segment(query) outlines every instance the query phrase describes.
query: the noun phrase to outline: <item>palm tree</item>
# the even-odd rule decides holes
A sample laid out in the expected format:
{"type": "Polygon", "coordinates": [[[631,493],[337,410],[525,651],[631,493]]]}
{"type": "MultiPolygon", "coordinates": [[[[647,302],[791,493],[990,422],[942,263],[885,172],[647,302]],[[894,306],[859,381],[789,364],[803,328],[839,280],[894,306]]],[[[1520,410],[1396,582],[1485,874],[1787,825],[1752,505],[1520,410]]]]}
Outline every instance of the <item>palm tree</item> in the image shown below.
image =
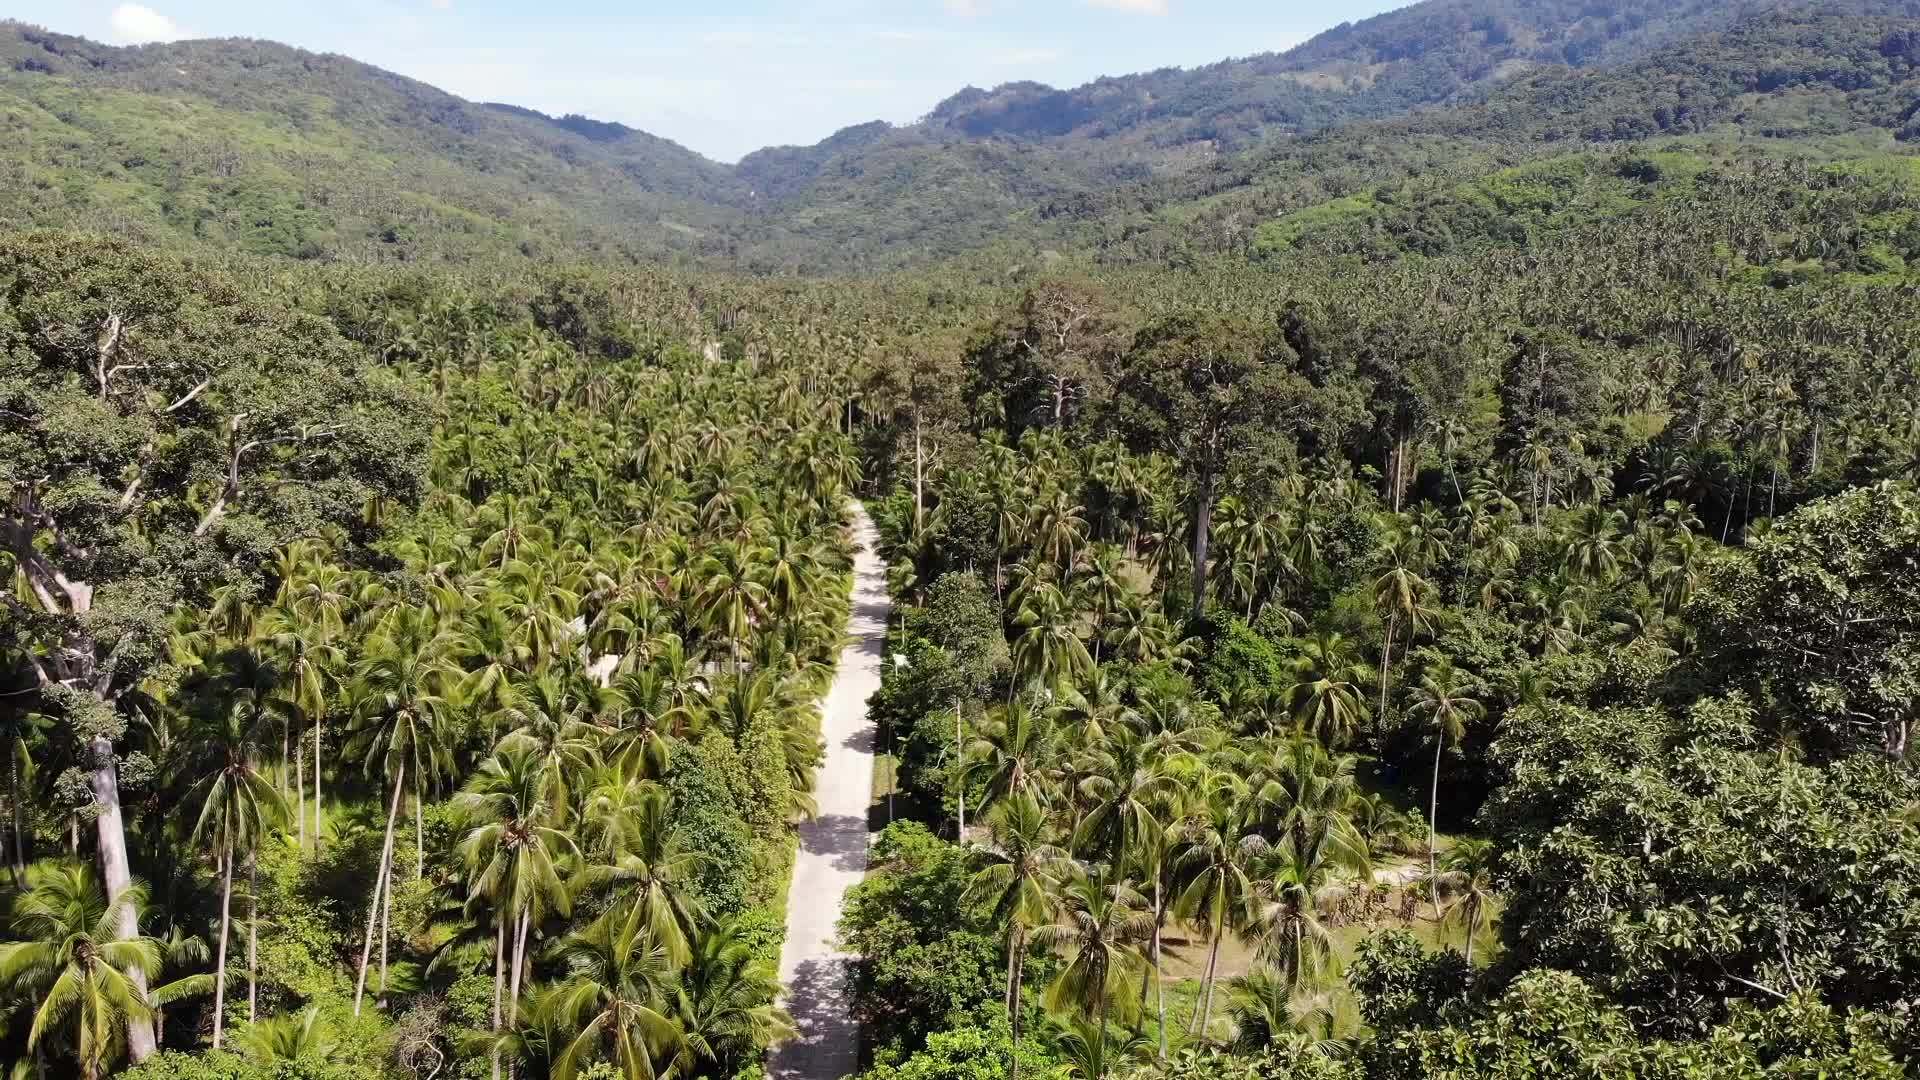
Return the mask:
{"type": "Polygon", "coordinates": [[[1340,1028],[1339,996],[1329,990],[1301,991],[1282,972],[1263,964],[1229,982],[1229,1008],[1237,1029],[1235,1050],[1252,1055],[1279,1045],[1295,1046],[1328,1057],[1338,1057],[1345,1048],[1344,1041],[1335,1034],[1340,1028]]]}
{"type": "Polygon", "coordinates": [[[597,748],[601,732],[590,720],[590,687],[560,671],[549,669],[515,688],[514,700],[505,715],[513,726],[500,741],[501,748],[509,744],[527,748],[538,760],[551,787],[550,799],[556,805],[570,805],[572,786],[569,781],[588,775],[598,762],[597,748]]]}
{"type": "Polygon", "coordinates": [[[1092,658],[1079,636],[1078,617],[1060,588],[1037,571],[1010,597],[1014,624],[1023,628],[1012,649],[1016,687],[1035,681],[1046,683],[1063,676],[1077,676],[1093,666],[1092,658]]]}
{"type": "MultiPolygon", "coordinates": [[[[1046,991],[1045,1004],[1051,1010],[1072,1009],[1096,1021],[1100,1044],[1104,1047],[1116,995],[1125,1004],[1124,989],[1130,985],[1132,973],[1143,963],[1139,945],[1150,935],[1152,918],[1145,910],[1145,898],[1125,880],[1114,880],[1106,867],[1074,867],[1055,899],[1064,921],[1037,928],[1033,939],[1038,946],[1066,955],[1067,963],[1046,991]]],[[[1104,1065],[1090,1080],[1102,1080],[1104,1065]]]]}
{"type": "Polygon", "coordinates": [[[333,1054],[339,1045],[338,1038],[320,1014],[318,1006],[309,1006],[299,1012],[262,1018],[242,1025],[235,1031],[234,1042],[244,1056],[261,1066],[274,1066],[284,1062],[325,1058],[333,1054]]]}
{"type": "Polygon", "coordinates": [[[1210,1021],[1220,944],[1225,933],[1244,927],[1255,888],[1247,873],[1252,853],[1257,849],[1257,838],[1249,834],[1244,808],[1246,793],[1233,777],[1222,775],[1210,779],[1202,811],[1182,827],[1174,871],[1182,885],[1173,903],[1179,918],[1208,934],[1208,963],[1203,979],[1203,1005],[1192,1026],[1193,1033],[1205,1032],[1210,1021]]]}
{"type": "MultiPolygon", "coordinates": [[[[202,774],[188,793],[189,805],[197,801],[200,808],[189,841],[192,846],[207,838],[214,843],[221,875],[221,917],[215,964],[215,1000],[213,1022],[213,1047],[222,1047],[226,978],[226,959],[230,934],[234,863],[239,858],[253,859],[262,835],[288,813],[281,793],[257,767],[257,757],[269,707],[276,699],[263,700],[246,690],[236,690],[215,719],[200,732],[196,760],[189,767],[202,774]]],[[[254,982],[253,965],[249,963],[249,984],[254,982]]],[[[249,892],[250,909],[258,904],[249,892]]]]}
{"type": "Polygon", "coordinates": [[[1113,612],[1120,608],[1132,591],[1125,577],[1126,560],[1122,550],[1113,544],[1101,543],[1093,546],[1075,589],[1081,605],[1088,613],[1092,621],[1093,661],[1097,666],[1109,618],[1113,612]]]}
{"type": "Polygon", "coordinates": [[[1019,795],[1039,796],[1044,786],[1046,766],[1056,758],[1058,739],[1054,723],[1048,712],[1033,708],[1026,700],[1016,700],[991,714],[966,749],[966,760],[961,780],[963,792],[973,774],[985,772],[986,778],[985,806],[1019,795]]]}
{"type": "Polygon", "coordinates": [[[1465,932],[1465,962],[1471,967],[1475,939],[1486,924],[1487,916],[1495,901],[1494,874],[1498,854],[1490,840],[1470,837],[1461,839],[1454,844],[1443,863],[1446,875],[1437,879],[1436,894],[1443,890],[1452,894],[1454,901],[1448,913],[1450,917],[1457,917],[1465,932]]]}
{"type": "MultiPolygon", "coordinates": [[[[1448,741],[1457,744],[1464,737],[1466,724],[1485,715],[1485,706],[1473,696],[1482,690],[1478,683],[1451,666],[1443,663],[1424,673],[1414,693],[1413,712],[1425,718],[1433,733],[1435,749],[1430,800],[1429,831],[1429,883],[1437,883],[1437,798],[1441,755],[1448,741]]],[[[1440,918],[1438,889],[1434,889],[1435,918],[1440,918]]]]}
{"type": "Polygon", "coordinates": [[[1009,1068],[1009,1080],[1017,1080],[1022,1011],[1021,986],[1028,933],[1050,921],[1054,902],[1049,888],[1070,862],[1065,852],[1047,840],[1050,832],[1044,809],[1030,792],[1021,791],[1000,802],[987,817],[992,845],[985,854],[988,864],[976,873],[970,888],[988,903],[995,921],[1007,927],[1008,975],[1005,1002],[1009,1016],[1013,1045],[1009,1068]]]}
{"type": "Polygon", "coordinates": [[[588,887],[613,886],[615,905],[631,905],[641,910],[647,934],[665,949],[669,960],[676,965],[686,964],[694,937],[708,919],[688,886],[707,859],[686,846],[684,834],[672,816],[666,791],[648,783],[626,805],[616,810],[602,799],[596,799],[588,811],[604,823],[609,814],[618,814],[622,842],[613,850],[602,849],[606,861],[583,870],[580,884],[588,887]]]}
{"type": "Polygon", "coordinates": [[[1368,708],[1358,686],[1368,673],[1341,634],[1323,632],[1303,643],[1300,656],[1292,663],[1291,684],[1281,697],[1291,711],[1296,729],[1315,733],[1329,745],[1340,746],[1350,739],[1368,715],[1368,708]]]}
{"type": "Polygon", "coordinates": [[[745,652],[743,646],[757,624],[767,618],[772,600],[772,593],[760,579],[763,563],[759,550],[732,543],[716,544],[697,569],[699,585],[694,607],[706,627],[727,641],[737,675],[745,652]]]}
{"type": "MultiPolygon", "coordinates": [[[[394,836],[403,789],[411,772],[417,805],[423,787],[452,769],[450,726],[452,704],[440,689],[455,673],[440,659],[451,639],[423,618],[403,617],[394,628],[378,631],[368,646],[372,655],[355,688],[357,703],[349,754],[363,756],[369,773],[380,768],[391,778],[392,793],[379,871],[376,876],[355,997],[356,1015],[363,995],[375,926],[392,905],[394,836]]],[[[386,963],[386,936],[383,931],[381,970],[384,990],[386,963]]]]}
{"type": "Polygon", "coordinates": [[[1616,509],[1607,509],[1595,503],[1582,508],[1574,517],[1563,560],[1564,569],[1571,578],[1585,582],[1610,581],[1618,575],[1621,546],[1618,537],[1626,522],[1625,514],[1616,509]]]}
{"type": "Polygon", "coordinates": [[[676,999],[675,1018],[682,1036],[682,1049],[674,1063],[677,1075],[695,1076],[710,1068],[709,1076],[735,1076],[754,1053],[796,1033],[792,1019],[774,1003],[781,989],[777,973],[768,961],[756,958],[754,946],[731,920],[711,927],[695,940],[689,959],[682,968],[676,999]]]}
{"type": "MultiPolygon", "coordinates": [[[[154,1006],[136,985],[135,975],[160,970],[162,943],[147,936],[120,937],[123,913],[130,913],[136,926],[147,900],[143,885],[132,885],[108,899],[90,866],[76,862],[47,860],[33,864],[26,871],[27,888],[14,897],[6,924],[12,939],[0,944],[0,985],[35,1004],[26,1047],[37,1054],[56,1033],[67,1036],[80,1075],[88,1080],[101,1078],[126,1044],[128,1024],[147,1022],[154,1006]]],[[[168,997],[162,990],[155,990],[152,1001],[168,997]]]]}
{"type": "Polygon", "coordinates": [[[681,1051],[681,1031],[673,1018],[675,973],[664,946],[654,940],[646,928],[646,913],[640,905],[629,905],[609,912],[563,941],[558,954],[567,971],[546,1004],[569,1037],[553,1060],[552,1080],[572,1080],[589,1061],[606,1057],[624,1080],[653,1080],[681,1051]]]}
{"type": "Polygon", "coordinates": [[[1332,829],[1310,834],[1303,840],[1295,831],[1287,831],[1276,844],[1255,844],[1257,891],[1249,932],[1259,943],[1258,956],[1296,992],[1313,984],[1323,975],[1333,954],[1333,936],[1323,914],[1346,890],[1335,875],[1345,874],[1370,887],[1373,866],[1365,845],[1349,829],[1332,829]]]}
{"type": "MultiPolygon", "coordinates": [[[[336,631],[319,617],[293,605],[282,605],[269,609],[261,618],[260,629],[267,647],[274,653],[285,676],[281,692],[301,714],[312,719],[315,775],[314,838],[317,848],[323,815],[320,803],[320,752],[321,724],[327,710],[327,696],[344,661],[344,652],[330,640],[336,631]]],[[[305,849],[307,822],[305,807],[305,752],[296,745],[294,752],[298,793],[296,815],[301,846],[305,849]]],[[[321,601],[315,601],[316,609],[325,611],[321,601]]]]}
{"type": "Polygon", "coordinates": [[[1090,751],[1080,769],[1083,774],[1079,794],[1089,806],[1074,832],[1074,846],[1078,852],[1091,853],[1115,866],[1124,866],[1136,844],[1142,843],[1162,828],[1156,804],[1174,781],[1168,768],[1178,763],[1161,740],[1148,738],[1131,726],[1122,726],[1109,733],[1106,742],[1090,751]]]}
{"type": "Polygon", "coordinates": [[[1252,796],[1249,812],[1264,835],[1291,834],[1303,846],[1335,834],[1341,846],[1367,846],[1346,813],[1358,791],[1355,757],[1346,754],[1332,755],[1312,736],[1298,734],[1286,740],[1255,745],[1251,753],[1238,753],[1236,766],[1249,777],[1252,796]]]}
{"type": "Polygon", "coordinates": [[[523,745],[504,745],[481,765],[455,802],[456,811],[473,826],[460,845],[460,854],[468,870],[469,903],[484,901],[492,907],[495,921],[493,1022],[496,1031],[501,1027],[503,989],[507,989],[507,1021],[517,1018],[519,992],[529,927],[534,919],[549,910],[564,914],[570,910],[571,896],[559,874],[558,857],[576,850],[572,838],[558,827],[561,810],[550,801],[544,762],[533,748],[523,745]],[[509,925],[515,935],[508,941],[509,925]]]}
{"type": "Polygon", "coordinates": [[[1409,567],[1410,553],[1404,553],[1398,549],[1407,545],[1403,539],[1390,554],[1392,565],[1374,583],[1374,598],[1377,607],[1388,615],[1382,647],[1381,666],[1379,674],[1379,713],[1384,723],[1396,633],[1402,619],[1406,621],[1409,639],[1427,624],[1433,612],[1424,602],[1431,586],[1409,567]]]}
{"type": "Polygon", "coordinates": [[[1045,1031],[1048,1049],[1064,1068],[1067,1075],[1082,1080],[1099,1080],[1108,1072],[1113,1061],[1144,1054],[1145,1040],[1139,1032],[1129,1032],[1115,1040],[1097,1021],[1077,1014],[1059,1015],[1050,1014],[1047,1018],[1049,1026],[1045,1031]]]}

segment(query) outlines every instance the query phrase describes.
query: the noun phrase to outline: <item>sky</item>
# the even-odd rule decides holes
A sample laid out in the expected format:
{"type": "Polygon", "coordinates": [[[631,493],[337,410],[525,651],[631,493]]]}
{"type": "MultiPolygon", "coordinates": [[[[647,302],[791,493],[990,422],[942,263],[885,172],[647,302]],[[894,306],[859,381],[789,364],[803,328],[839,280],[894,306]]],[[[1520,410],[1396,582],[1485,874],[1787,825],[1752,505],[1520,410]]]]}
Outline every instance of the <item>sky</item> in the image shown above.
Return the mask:
{"type": "Polygon", "coordinates": [[[910,123],[959,88],[1030,79],[1068,88],[1097,78],[1286,49],[1332,26],[1403,5],[1410,0],[698,0],[161,0],[5,0],[0,15],[121,46],[194,37],[254,37],[345,55],[418,79],[472,100],[508,102],[554,114],[579,113],[649,131],[728,163],[765,145],[811,144],[844,127],[876,119],[910,123]]]}

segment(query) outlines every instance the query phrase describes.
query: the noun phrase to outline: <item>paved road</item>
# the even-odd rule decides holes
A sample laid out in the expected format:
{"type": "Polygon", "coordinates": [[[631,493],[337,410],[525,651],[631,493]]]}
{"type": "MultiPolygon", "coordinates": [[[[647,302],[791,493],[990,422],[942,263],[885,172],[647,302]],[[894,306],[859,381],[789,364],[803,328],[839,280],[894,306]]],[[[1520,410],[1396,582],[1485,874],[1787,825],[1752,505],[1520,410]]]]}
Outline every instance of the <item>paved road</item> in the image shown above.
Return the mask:
{"type": "Polygon", "coordinates": [[[876,551],[876,534],[863,509],[856,511],[855,581],[848,642],[822,712],[826,755],[815,786],[819,815],[799,828],[800,847],[792,879],[780,976],[786,991],[784,1003],[798,1025],[800,1036],[776,1049],[768,1062],[768,1075],[779,1080],[839,1080],[858,1071],[858,1026],[848,1011],[846,957],[834,949],[836,926],[845,892],[865,875],[876,733],[867,716],[866,700],[877,690],[890,603],[887,594],[885,568],[876,551]]]}

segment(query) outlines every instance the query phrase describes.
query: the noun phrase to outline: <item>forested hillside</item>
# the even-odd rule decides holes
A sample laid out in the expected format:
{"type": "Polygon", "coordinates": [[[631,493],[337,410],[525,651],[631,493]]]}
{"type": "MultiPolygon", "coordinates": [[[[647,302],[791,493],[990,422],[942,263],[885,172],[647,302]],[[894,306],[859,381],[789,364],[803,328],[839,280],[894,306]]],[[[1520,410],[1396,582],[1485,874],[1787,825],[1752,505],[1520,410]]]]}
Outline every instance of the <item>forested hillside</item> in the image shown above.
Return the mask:
{"type": "Polygon", "coordinates": [[[730,168],[621,125],[464,101],[368,66],[255,41],[210,41],[120,50],[11,23],[0,30],[0,97],[9,131],[0,219],[16,225],[103,225],[153,241],[326,261],[457,261],[482,256],[519,262],[668,260],[760,271],[887,269],[976,252],[1003,265],[1055,250],[1151,261],[1253,247],[1265,220],[1325,204],[1338,214],[1376,185],[1463,179],[1590,143],[1715,138],[1718,153],[1850,158],[1893,149],[1911,134],[1920,12],[1907,0],[1836,0],[1824,4],[1434,1],[1331,31],[1288,53],[1103,80],[1069,92],[1027,83],[955,94],[914,126],[859,125],[814,146],[767,149],[730,168]]]}

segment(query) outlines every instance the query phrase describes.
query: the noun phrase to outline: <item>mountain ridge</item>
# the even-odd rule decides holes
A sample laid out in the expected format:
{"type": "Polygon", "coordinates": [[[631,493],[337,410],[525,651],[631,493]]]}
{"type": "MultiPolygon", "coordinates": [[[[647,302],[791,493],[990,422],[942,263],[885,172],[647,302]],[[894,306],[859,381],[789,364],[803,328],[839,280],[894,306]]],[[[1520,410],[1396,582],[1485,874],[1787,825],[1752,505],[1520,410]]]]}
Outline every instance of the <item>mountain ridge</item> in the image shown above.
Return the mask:
{"type": "MultiPolygon", "coordinates": [[[[13,137],[0,159],[16,195],[0,195],[0,222],[24,225],[106,220],[131,230],[308,258],[461,260],[510,249],[525,257],[703,261],[762,271],[900,265],[991,245],[1011,235],[1053,245],[1108,206],[1213,197],[1221,170],[1264,184],[1261,161],[1333,131],[1364,140],[1371,124],[1424,117],[1409,133],[1519,145],[1546,137],[1522,121],[1492,135],[1489,110],[1572,115],[1608,94],[1665,93],[1607,75],[1672,49],[1744,50],[1734,65],[1765,66],[1771,42],[1725,45],[1727,31],[1802,11],[1816,56],[1824,36],[1845,40],[1849,18],[1920,18],[1920,0],[1735,0],[1432,0],[1331,29],[1288,51],[1104,78],[1065,91],[1031,81],[957,90],[914,124],[857,123],[811,145],[761,148],[729,166],[627,124],[466,99],[350,58],[245,38],[117,48],[12,22],[0,24],[0,104],[13,137]]],[[[1880,103],[1861,121],[1890,127],[1880,103]]],[[[1750,93],[1778,94],[1762,79],[1750,93]]]]}

